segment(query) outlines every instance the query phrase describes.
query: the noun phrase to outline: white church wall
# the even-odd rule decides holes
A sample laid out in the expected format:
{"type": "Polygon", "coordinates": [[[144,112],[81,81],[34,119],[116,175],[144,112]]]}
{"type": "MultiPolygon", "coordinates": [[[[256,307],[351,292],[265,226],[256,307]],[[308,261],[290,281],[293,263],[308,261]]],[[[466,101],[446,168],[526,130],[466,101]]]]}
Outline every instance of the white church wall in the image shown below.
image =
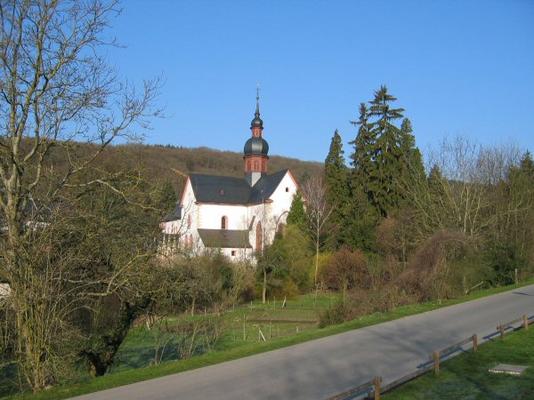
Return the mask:
{"type": "Polygon", "coordinates": [[[227,224],[226,229],[235,230],[243,230],[248,229],[247,207],[240,205],[208,204],[199,204],[199,222],[198,227],[205,229],[221,229],[221,220],[223,216],[227,216],[227,224]]]}
{"type": "Polygon", "coordinates": [[[290,208],[294,194],[298,191],[298,187],[288,171],[281,181],[277,188],[270,197],[268,202],[264,204],[249,207],[249,214],[256,217],[254,223],[253,229],[251,230],[250,241],[252,246],[256,247],[256,226],[259,220],[262,224],[263,240],[264,246],[271,244],[274,239],[275,234],[279,224],[286,224],[287,214],[290,208]]]}

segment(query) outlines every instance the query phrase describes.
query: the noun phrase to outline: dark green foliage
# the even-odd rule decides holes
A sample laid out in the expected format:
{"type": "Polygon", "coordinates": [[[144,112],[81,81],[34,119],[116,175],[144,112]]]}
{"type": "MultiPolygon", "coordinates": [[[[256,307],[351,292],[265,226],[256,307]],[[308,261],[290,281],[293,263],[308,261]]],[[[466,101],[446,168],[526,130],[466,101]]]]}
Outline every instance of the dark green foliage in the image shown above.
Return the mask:
{"type": "Polygon", "coordinates": [[[401,183],[400,181],[401,188],[414,183],[414,180],[423,179],[426,177],[422,157],[420,150],[416,146],[416,145],[411,122],[408,118],[404,118],[402,122],[400,130],[399,145],[401,156],[401,165],[402,169],[401,174],[401,183]]]}
{"type": "Polygon", "coordinates": [[[346,215],[349,209],[349,199],[348,170],[343,155],[344,154],[342,140],[337,130],[332,138],[329,152],[325,160],[325,182],[327,189],[327,197],[328,201],[333,207],[331,221],[334,226],[333,232],[328,241],[336,247],[341,243],[341,230],[346,215]]]}
{"type": "Polygon", "coordinates": [[[515,279],[515,271],[521,271],[525,266],[527,262],[521,255],[519,249],[512,244],[506,244],[498,243],[489,251],[488,258],[488,263],[494,274],[491,284],[496,285],[508,285],[514,283],[515,279]]]}
{"type": "Polygon", "coordinates": [[[398,205],[402,196],[399,189],[402,167],[401,159],[402,155],[400,145],[400,129],[392,123],[398,119],[402,118],[403,109],[391,107],[391,103],[397,99],[389,94],[386,87],[382,86],[379,90],[375,92],[375,98],[370,102],[369,115],[371,121],[371,131],[376,139],[374,150],[374,161],[375,165],[374,172],[369,178],[370,181],[367,190],[368,195],[371,203],[378,211],[381,216],[386,216],[394,210],[398,205]]]}
{"type": "Polygon", "coordinates": [[[286,221],[288,225],[293,225],[297,226],[300,230],[307,231],[307,220],[306,213],[304,207],[304,202],[301,193],[297,192],[294,196],[292,202],[286,221]]]}
{"type": "Polygon", "coordinates": [[[358,127],[357,137],[350,143],[355,147],[350,157],[352,168],[349,181],[349,205],[340,235],[343,243],[370,251],[375,251],[374,229],[379,223],[381,218],[393,215],[398,212],[407,196],[406,191],[416,180],[425,178],[425,174],[421,154],[416,146],[410,121],[405,118],[399,128],[394,122],[402,118],[404,109],[391,106],[397,99],[389,94],[386,87],[382,86],[375,92],[375,96],[368,106],[364,103],[360,103],[358,120],[351,122],[358,127]]]}

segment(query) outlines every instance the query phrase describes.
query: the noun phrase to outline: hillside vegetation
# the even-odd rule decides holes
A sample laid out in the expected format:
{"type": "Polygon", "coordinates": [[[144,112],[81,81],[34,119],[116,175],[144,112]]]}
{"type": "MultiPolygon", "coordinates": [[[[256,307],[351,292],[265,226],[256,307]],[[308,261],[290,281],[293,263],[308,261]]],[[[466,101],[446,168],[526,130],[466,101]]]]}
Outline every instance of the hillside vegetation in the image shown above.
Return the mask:
{"type": "MultiPolygon", "coordinates": [[[[144,169],[147,178],[159,181],[170,181],[179,192],[182,188],[183,178],[176,170],[186,174],[193,173],[201,173],[232,176],[243,176],[243,153],[217,150],[204,147],[194,148],[166,145],[129,144],[110,147],[108,152],[102,156],[107,162],[144,169]]],[[[323,164],[318,162],[302,161],[297,159],[279,156],[271,156],[269,162],[269,172],[275,172],[284,169],[290,169],[298,181],[305,180],[307,176],[322,174],[323,164]]]]}

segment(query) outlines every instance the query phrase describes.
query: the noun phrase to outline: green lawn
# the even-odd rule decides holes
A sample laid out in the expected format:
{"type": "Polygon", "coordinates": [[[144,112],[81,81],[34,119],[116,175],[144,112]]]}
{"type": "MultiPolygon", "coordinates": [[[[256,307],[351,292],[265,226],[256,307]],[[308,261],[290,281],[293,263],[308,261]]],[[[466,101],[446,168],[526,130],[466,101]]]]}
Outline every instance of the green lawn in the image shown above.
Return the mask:
{"type": "Polygon", "coordinates": [[[467,352],[443,363],[439,377],[429,373],[383,396],[385,400],[401,400],[446,399],[461,400],[465,399],[474,400],[505,400],[534,399],[534,326],[527,331],[522,330],[506,336],[504,340],[496,339],[480,346],[478,353],[467,352]],[[498,374],[492,374],[487,371],[499,363],[525,365],[529,367],[524,374],[520,377],[498,374]]]}
{"type": "MultiPolygon", "coordinates": [[[[286,308],[281,308],[280,301],[263,305],[258,302],[240,306],[224,314],[224,319],[228,325],[226,333],[214,349],[204,354],[183,360],[167,360],[156,366],[149,365],[153,355],[153,339],[144,327],[139,327],[132,329],[119,352],[117,362],[111,373],[93,380],[86,376],[81,376],[77,382],[55,387],[39,394],[21,394],[5,397],[6,391],[3,398],[41,400],[62,399],[77,395],[96,391],[206,366],[284,347],[311,340],[424,312],[494,294],[515,288],[510,286],[478,291],[458,299],[403,306],[389,312],[369,315],[341,324],[319,329],[317,324],[309,321],[316,320],[319,311],[329,307],[336,299],[335,295],[320,295],[316,302],[313,295],[305,295],[293,300],[288,300],[286,308]],[[259,327],[268,341],[264,342],[258,339],[259,327]],[[245,327],[246,335],[243,341],[243,321],[246,315],[247,322],[245,327]],[[301,322],[283,322],[288,320],[301,322]]],[[[169,352],[167,357],[171,358],[177,355],[169,352]]],[[[184,315],[180,318],[190,318],[184,315]]],[[[529,281],[525,285],[533,283],[529,281]]]]}
{"type": "MultiPolygon", "coordinates": [[[[317,330],[317,326],[320,312],[328,308],[340,298],[337,294],[323,293],[317,296],[311,295],[302,295],[295,299],[288,300],[283,308],[282,301],[272,299],[264,305],[257,301],[246,304],[227,311],[221,316],[225,333],[212,350],[217,352],[250,345],[257,346],[260,341],[260,331],[268,342],[293,336],[298,336],[306,331],[317,330]]],[[[154,356],[155,339],[153,333],[143,326],[132,328],[118,353],[116,361],[112,371],[114,373],[134,368],[146,367],[152,364],[154,356]]],[[[163,358],[164,362],[179,359],[174,341],[171,341],[166,347],[163,358]]],[[[167,319],[169,324],[178,324],[184,320],[201,318],[205,316],[201,313],[193,317],[186,315],[167,319]]]]}

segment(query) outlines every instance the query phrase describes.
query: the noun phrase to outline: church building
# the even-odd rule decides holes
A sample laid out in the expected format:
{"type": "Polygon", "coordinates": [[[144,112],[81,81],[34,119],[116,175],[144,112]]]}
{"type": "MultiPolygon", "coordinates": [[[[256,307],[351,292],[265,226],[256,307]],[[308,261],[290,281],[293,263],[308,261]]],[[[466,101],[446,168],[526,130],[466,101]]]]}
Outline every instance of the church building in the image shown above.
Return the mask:
{"type": "Polygon", "coordinates": [[[244,174],[243,178],[224,176],[197,174],[193,173],[188,176],[181,198],[173,212],[167,216],[161,225],[164,238],[164,248],[185,250],[194,254],[201,254],[210,250],[219,250],[234,261],[247,260],[254,260],[255,256],[262,253],[265,246],[271,244],[277,230],[283,229],[294,195],[299,187],[290,170],[282,170],[268,175],[269,146],[263,135],[263,122],[260,117],[259,100],[257,95],[255,113],[250,127],[252,134],[244,146],[244,174]]]}

